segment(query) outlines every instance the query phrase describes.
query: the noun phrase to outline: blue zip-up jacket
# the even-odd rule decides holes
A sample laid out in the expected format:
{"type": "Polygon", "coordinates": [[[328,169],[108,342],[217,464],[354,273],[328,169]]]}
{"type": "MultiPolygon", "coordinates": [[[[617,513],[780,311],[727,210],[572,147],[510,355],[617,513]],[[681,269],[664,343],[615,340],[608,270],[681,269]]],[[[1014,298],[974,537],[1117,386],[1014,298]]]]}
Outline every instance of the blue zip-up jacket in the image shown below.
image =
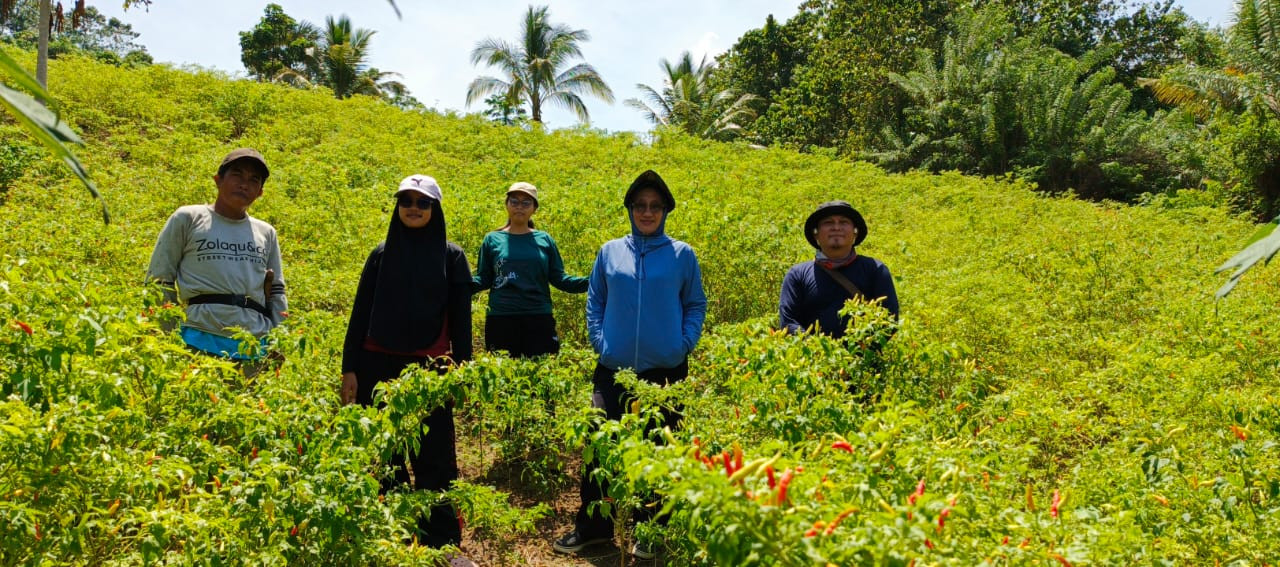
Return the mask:
{"type": "Polygon", "coordinates": [[[587,295],[586,319],[589,338],[601,364],[612,369],[630,368],[637,372],[658,368],[673,368],[679,365],[693,349],[700,338],[707,305],[696,255],[688,244],[671,238],[664,233],[666,214],[654,235],[644,236],[639,233],[632,218],[632,234],[603,244],[592,267],[587,295]]]}

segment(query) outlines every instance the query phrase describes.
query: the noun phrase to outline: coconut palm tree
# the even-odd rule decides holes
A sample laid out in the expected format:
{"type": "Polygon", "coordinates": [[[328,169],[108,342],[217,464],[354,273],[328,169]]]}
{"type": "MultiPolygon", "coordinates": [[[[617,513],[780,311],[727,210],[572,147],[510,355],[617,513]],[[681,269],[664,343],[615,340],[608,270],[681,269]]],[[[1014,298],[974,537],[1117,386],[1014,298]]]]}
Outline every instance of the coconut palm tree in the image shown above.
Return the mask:
{"type": "Polygon", "coordinates": [[[327,15],[323,31],[309,23],[301,21],[298,25],[298,33],[303,36],[319,37],[317,44],[308,50],[308,58],[304,70],[284,69],[276,76],[276,80],[297,86],[324,85],[333,91],[336,98],[343,99],[359,94],[384,97],[399,92],[407,92],[403,85],[392,78],[400,76],[393,72],[382,72],[368,66],[369,46],[375,31],[362,28],[355,28],[346,15],[335,18],[327,15]]]}
{"type": "Polygon", "coordinates": [[[644,84],[637,85],[644,99],[628,99],[625,104],[642,112],[647,120],[656,125],[674,125],[689,133],[706,139],[727,140],[743,135],[744,125],[757,118],[753,106],[760,98],[751,94],[739,95],[731,89],[715,90],[710,81],[714,65],[704,57],[695,67],[690,52],[685,51],[675,65],[664,58],[659,61],[665,75],[662,91],[644,84]]]}
{"type": "Polygon", "coordinates": [[[589,115],[580,95],[587,94],[593,95],[609,103],[613,103],[613,93],[594,68],[585,62],[565,68],[572,60],[583,58],[579,43],[591,39],[587,30],[574,30],[563,24],[553,24],[548,21],[548,8],[529,6],[522,23],[521,36],[517,45],[501,39],[487,38],[478,42],[471,55],[473,66],[482,63],[499,69],[506,78],[482,76],[475,79],[468,88],[466,102],[468,106],[494,93],[501,93],[511,105],[529,102],[531,121],[542,123],[542,108],[549,103],[570,109],[584,122],[589,121],[589,115]]]}

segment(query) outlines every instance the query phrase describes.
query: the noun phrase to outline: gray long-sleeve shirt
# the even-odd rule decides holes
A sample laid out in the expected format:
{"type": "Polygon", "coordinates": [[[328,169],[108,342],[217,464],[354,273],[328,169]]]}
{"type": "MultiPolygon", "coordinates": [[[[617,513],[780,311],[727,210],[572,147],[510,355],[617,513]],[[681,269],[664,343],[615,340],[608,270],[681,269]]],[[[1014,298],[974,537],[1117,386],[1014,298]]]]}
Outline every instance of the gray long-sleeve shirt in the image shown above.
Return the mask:
{"type": "Polygon", "coordinates": [[[230,336],[232,327],[242,328],[256,336],[266,335],[287,308],[281,257],[275,230],[270,224],[250,216],[237,220],[224,217],[216,213],[212,205],[190,205],[181,207],[169,218],[158,238],[148,267],[148,280],[175,284],[179,299],[184,302],[197,295],[210,294],[244,295],[268,307],[273,315],[271,319],[254,310],[232,305],[210,304],[187,305],[185,325],[220,336],[230,336]],[[263,285],[267,269],[275,273],[268,297],[263,285]]]}

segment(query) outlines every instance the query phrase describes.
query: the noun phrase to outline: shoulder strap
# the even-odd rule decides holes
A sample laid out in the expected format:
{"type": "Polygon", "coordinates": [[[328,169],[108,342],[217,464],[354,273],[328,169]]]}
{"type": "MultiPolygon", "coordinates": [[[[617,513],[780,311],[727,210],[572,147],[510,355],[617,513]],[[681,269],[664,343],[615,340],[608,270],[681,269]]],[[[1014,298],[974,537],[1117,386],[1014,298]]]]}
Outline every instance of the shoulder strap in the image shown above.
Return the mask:
{"type": "Polygon", "coordinates": [[[842,287],[849,293],[852,298],[859,299],[864,299],[865,295],[857,286],[841,273],[815,261],[814,264],[825,272],[842,287]]]}

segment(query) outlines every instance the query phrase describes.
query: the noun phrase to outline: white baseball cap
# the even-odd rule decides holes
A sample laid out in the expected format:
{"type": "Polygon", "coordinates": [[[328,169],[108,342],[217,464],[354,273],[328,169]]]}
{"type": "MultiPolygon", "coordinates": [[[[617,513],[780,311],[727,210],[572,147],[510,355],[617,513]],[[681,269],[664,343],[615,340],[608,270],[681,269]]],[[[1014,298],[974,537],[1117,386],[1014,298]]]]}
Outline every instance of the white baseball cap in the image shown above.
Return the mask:
{"type": "Polygon", "coordinates": [[[442,200],[442,191],[436,180],[432,177],[420,174],[415,174],[406,178],[400,182],[397,194],[408,191],[416,192],[433,199],[438,202],[442,200]]]}

